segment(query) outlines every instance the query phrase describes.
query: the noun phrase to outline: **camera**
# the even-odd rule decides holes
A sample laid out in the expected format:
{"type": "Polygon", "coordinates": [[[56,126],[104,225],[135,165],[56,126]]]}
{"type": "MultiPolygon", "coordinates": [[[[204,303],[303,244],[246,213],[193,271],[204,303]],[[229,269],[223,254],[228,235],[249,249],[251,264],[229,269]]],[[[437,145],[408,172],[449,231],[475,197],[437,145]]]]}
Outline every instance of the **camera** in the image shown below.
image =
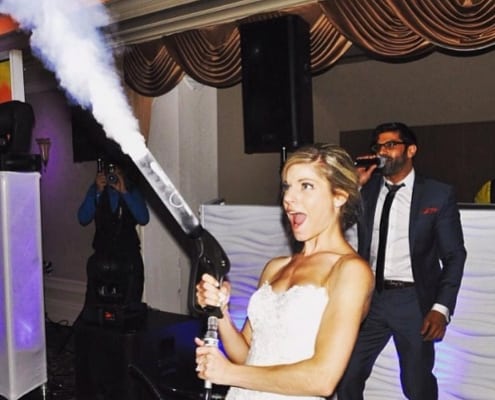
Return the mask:
{"type": "Polygon", "coordinates": [[[116,184],[119,180],[119,179],[116,173],[116,168],[114,164],[108,164],[107,168],[106,169],[106,175],[107,181],[111,184],[116,184]]]}
{"type": "Polygon", "coordinates": [[[119,177],[116,173],[116,165],[112,163],[110,163],[106,164],[104,160],[102,158],[98,158],[97,161],[97,172],[104,172],[107,180],[109,184],[115,184],[119,181],[119,177]]]}

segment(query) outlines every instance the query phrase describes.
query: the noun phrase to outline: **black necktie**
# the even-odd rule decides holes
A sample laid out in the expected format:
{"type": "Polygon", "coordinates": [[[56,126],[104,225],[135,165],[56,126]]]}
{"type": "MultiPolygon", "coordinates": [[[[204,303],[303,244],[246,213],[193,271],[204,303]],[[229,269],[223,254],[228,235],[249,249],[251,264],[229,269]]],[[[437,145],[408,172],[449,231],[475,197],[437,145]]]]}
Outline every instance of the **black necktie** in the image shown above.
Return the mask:
{"type": "Polygon", "coordinates": [[[396,192],[405,184],[395,185],[390,185],[386,183],[386,185],[389,191],[386,196],[383,206],[380,222],[379,231],[379,242],[376,262],[375,281],[375,289],[379,292],[383,291],[384,277],[384,267],[385,253],[388,230],[389,215],[392,202],[396,192]]]}

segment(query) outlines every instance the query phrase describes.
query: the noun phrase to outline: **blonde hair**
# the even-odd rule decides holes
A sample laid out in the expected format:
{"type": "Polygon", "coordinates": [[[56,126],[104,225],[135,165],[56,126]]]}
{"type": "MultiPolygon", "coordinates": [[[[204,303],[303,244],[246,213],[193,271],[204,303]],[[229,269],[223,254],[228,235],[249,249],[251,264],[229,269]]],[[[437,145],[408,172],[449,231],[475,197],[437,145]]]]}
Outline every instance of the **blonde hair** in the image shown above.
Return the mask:
{"type": "Polygon", "coordinates": [[[332,193],[337,194],[344,191],[348,196],[347,200],[341,208],[340,215],[340,224],[343,232],[356,223],[361,209],[361,198],[359,188],[359,180],[357,172],[352,159],[346,151],[339,146],[332,144],[319,144],[305,146],[298,149],[289,156],[282,169],[281,174],[283,182],[286,178],[287,172],[290,167],[296,164],[313,164],[322,177],[326,178],[329,182],[332,193]]]}

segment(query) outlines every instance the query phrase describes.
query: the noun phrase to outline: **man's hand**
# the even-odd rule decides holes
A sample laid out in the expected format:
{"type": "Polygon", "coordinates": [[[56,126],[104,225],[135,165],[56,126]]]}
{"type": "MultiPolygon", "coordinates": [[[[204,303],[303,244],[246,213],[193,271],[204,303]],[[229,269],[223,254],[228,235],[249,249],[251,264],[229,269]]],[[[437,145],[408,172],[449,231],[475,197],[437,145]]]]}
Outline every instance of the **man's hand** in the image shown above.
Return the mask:
{"type": "MultiPolygon", "coordinates": [[[[371,177],[373,172],[377,167],[376,163],[375,164],[368,167],[356,167],[357,172],[359,177],[359,183],[360,187],[364,186],[369,180],[371,177]]],[[[363,158],[372,158],[370,157],[365,156],[363,157],[358,157],[358,159],[363,158]]],[[[371,157],[375,159],[375,156],[371,157]]]]}
{"type": "Polygon", "coordinates": [[[425,341],[438,341],[442,340],[445,334],[447,322],[445,316],[440,312],[435,310],[431,310],[424,319],[422,328],[421,333],[425,341]]]}

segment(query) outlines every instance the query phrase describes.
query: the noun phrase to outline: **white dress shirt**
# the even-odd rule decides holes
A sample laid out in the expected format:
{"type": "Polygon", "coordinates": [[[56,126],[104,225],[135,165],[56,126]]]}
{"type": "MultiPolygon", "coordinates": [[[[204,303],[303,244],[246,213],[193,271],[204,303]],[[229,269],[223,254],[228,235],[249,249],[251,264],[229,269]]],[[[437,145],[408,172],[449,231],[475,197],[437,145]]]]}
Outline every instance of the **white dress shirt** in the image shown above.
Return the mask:
{"type": "MultiPolygon", "coordinates": [[[[413,169],[405,179],[397,184],[405,184],[396,193],[390,209],[389,224],[389,229],[387,239],[387,245],[385,253],[384,272],[384,279],[410,282],[414,281],[412,273],[409,240],[409,222],[412,194],[414,180],[415,174],[413,169]]],[[[376,268],[376,256],[378,251],[379,231],[380,222],[384,201],[388,191],[387,187],[383,184],[378,197],[374,219],[371,246],[371,254],[370,261],[374,271],[376,268]]]]}
{"type": "MultiPolygon", "coordinates": [[[[412,271],[409,238],[409,231],[410,213],[412,196],[415,173],[414,168],[402,181],[395,184],[405,184],[396,193],[390,209],[389,226],[385,255],[384,268],[384,279],[408,282],[414,282],[412,271]]],[[[376,205],[371,244],[370,263],[374,271],[376,270],[376,257],[378,249],[379,230],[381,215],[388,189],[383,182],[376,205]]],[[[450,317],[450,312],[446,306],[437,303],[433,305],[432,309],[441,312],[449,323],[450,317]]],[[[387,183],[392,184],[392,182],[386,181],[387,183]]]]}

